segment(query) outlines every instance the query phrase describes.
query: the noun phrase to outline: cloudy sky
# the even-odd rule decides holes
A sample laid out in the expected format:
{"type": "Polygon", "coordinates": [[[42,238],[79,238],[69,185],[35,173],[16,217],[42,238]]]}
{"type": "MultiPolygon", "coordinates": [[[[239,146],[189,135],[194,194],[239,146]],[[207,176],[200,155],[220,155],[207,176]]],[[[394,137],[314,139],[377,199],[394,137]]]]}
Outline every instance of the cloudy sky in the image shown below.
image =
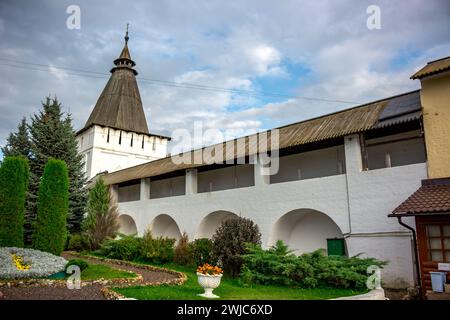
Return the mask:
{"type": "Polygon", "coordinates": [[[122,49],[125,24],[130,23],[129,47],[138,72],[139,85],[150,131],[170,135],[174,129],[184,128],[192,131],[194,121],[203,121],[204,128],[217,128],[231,135],[241,136],[257,130],[266,129],[346,108],[361,103],[420,88],[419,82],[410,80],[409,76],[428,61],[450,55],[450,4],[449,0],[411,1],[318,1],[283,0],[225,1],[156,0],[150,1],[44,1],[0,0],[0,146],[4,143],[9,132],[15,129],[20,119],[37,111],[43,98],[48,95],[56,95],[63,104],[64,111],[72,113],[76,130],[83,126],[108,78],[108,72],[122,49]],[[366,11],[370,4],[379,5],[381,16],[381,29],[369,30],[366,23],[369,16],[366,11]],[[65,25],[69,15],[66,11],[69,5],[78,5],[81,10],[81,28],[71,30],[65,25]],[[92,72],[77,72],[71,69],[79,69],[92,72]]]}

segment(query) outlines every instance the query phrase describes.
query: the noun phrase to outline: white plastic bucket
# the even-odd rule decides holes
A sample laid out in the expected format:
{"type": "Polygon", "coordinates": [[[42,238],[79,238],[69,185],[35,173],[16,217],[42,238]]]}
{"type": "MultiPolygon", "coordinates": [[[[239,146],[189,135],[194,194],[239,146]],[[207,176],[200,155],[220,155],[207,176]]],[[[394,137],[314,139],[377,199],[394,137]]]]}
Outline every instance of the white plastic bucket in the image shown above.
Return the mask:
{"type": "Polygon", "coordinates": [[[431,277],[432,289],[433,292],[444,292],[444,286],[446,279],[446,273],[444,272],[430,272],[431,277]]]}

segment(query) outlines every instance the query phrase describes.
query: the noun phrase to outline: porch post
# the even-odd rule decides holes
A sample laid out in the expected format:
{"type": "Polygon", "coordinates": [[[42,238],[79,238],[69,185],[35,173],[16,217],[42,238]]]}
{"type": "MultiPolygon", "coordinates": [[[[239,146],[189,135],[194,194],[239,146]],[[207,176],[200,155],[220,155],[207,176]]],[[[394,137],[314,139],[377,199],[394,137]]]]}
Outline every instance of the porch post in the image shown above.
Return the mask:
{"type": "Polygon", "coordinates": [[[254,158],[254,174],[255,186],[266,186],[270,184],[270,176],[268,175],[263,175],[263,171],[264,166],[260,158],[260,157],[255,155],[254,158]]]}
{"type": "Polygon", "coordinates": [[[196,194],[198,190],[197,170],[198,169],[188,169],[186,170],[185,193],[187,195],[192,194],[196,194]]]}
{"type": "Polygon", "coordinates": [[[140,184],[140,200],[146,200],[150,198],[150,178],[142,178],[140,184]]]}

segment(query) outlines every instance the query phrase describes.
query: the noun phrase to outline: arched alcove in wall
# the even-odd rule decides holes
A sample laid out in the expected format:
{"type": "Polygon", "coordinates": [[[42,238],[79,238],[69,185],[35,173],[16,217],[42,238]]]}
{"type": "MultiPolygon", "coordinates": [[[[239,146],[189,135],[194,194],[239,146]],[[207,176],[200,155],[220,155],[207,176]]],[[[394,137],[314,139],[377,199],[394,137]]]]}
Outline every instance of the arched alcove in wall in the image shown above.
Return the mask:
{"type": "Polygon", "coordinates": [[[216,211],[209,214],[203,218],[198,227],[195,235],[195,239],[204,238],[212,238],[212,237],[219,226],[226,220],[238,217],[237,215],[231,212],[222,210],[220,211],[216,211]]]}
{"type": "Polygon", "coordinates": [[[133,218],[130,216],[126,214],[123,214],[118,217],[119,222],[119,233],[121,233],[127,235],[137,234],[137,227],[135,222],[133,218]]]}
{"type": "Polygon", "coordinates": [[[181,233],[177,223],[172,217],[166,214],[161,214],[154,218],[151,224],[151,229],[153,237],[164,237],[173,238],[178,241],[181,237],[181,233]]]}
{"type": "Polygon", "coordinates": [[[319,211],[310,209],[298,209],[289,212],[280,217],[275,224],[272,229],[269,240],[269,246],[274,245],[277,240],[282,240],[296,254],[300,254],[314,251],[318,249],[327,249],[327,239],[332,239],[337,238],[342,239],[343,235],[341,230],[335,222],[327,215],[319,211]]]}

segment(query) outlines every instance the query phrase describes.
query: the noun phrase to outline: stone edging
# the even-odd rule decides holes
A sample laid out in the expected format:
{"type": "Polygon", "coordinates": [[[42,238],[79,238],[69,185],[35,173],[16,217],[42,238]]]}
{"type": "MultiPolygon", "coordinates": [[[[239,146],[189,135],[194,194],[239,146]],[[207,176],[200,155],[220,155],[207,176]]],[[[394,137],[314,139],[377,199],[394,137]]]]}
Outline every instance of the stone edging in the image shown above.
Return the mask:
{"type": "Polygon", "coordinates": [[[329,300],[387,300],[389,299],[385,297],[384,289],[380,288],[376,289],[374,289],[364,294],[352,296],[342,297],[331,299],[329,300]]]}
{"type": "MultiPolygon", "coordinates": [[[[163,272],[173,275],[177,276],[177,278],[171,280],[154,282],[145,282],[137,284],[136,286],[156,286],[165,284],[166,285],[181,285],[187,280],[187,276],[184,273],[169,269],[165,268],[148,265],[140,264],[128,261],[112,259],[81,254],[79,253],[69,251],[65,253],[81,258],[96,260],[100,261],[114,264],[134,267],[152,271],[163,272]]],[[[114,284],[109,284],[101,289],[102,294],[109,300],[126,300],[126,297],[110,289],[114,284]]],[[[130,284],[130,286],[134,284],[134,282],[130,284]]]]}
{"type": "MultiPolygon", "coordinates": [[[[67,279],[62,280],[62,279],[55,280],[46,278],[32,278],[30,279],[4,279],[0,280],[0,288],[8,288],[15,287],[19,288],[36,287],[67,287],[67,279]]],[[[82,280],[80,284],[82,287],[94,285],[98,284],[105,285],[115,285],[132,284],[143,280],[142,275],[124,269],[114,268],[120,271],[125,272],[136,275],[136,277],[128,278],[99,279],[93,280],[82,280]]]]}

